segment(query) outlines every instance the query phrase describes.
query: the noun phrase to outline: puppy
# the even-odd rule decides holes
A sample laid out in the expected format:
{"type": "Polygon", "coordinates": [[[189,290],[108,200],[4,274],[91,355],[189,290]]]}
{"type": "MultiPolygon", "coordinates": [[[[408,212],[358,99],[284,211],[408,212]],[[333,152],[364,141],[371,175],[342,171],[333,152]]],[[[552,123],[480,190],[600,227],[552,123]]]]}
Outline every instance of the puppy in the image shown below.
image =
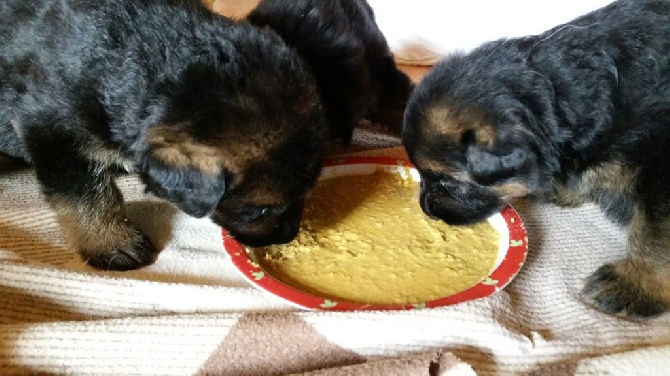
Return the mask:
{"type": "Polygon", "coordinates": [[[93,267],[126,271],[152,263],[156,250],[148,238],[126,218],[122,195],[113,182],[116,172],[123,170],[138,172],[150,192],[175,204],[184,212],[195,217],[209,217],[245,245],[257,246],[288,242],[297,234],[304,195],[315,183],[324,160],[328,128],[315,83],[299,56],[270,31],[263,31],[244,22],[237,24],[211,12],[197,0],[47,0],[43,1],[6,0],[0,3],[0,152],[32,163],[46,199],[55,211],[67,241],[93,267]]]}
{"type": "Polygon", "coordinates": [[[514,199],[525,197],[552,198],[560,204],[575,206],[587,201],[595,202],[614,221],[628,226],[628,255],[625,259],[603,266],[590,276],[582,292],[584,300],[605,312],[633,319],[652,317],[667,311],[670,306],[670,187],[670,159],[667,155],[670,145],[670,0],[621,0],[540,35],[486,43],[470,53],[448,57],[436,66],[418,86],[410,98],[404,122],[403,143],[422,177],[421,205],[426,214],[453,224],[468,224],[483,220],[514,199]]]}
{"type": "Polygon", "coordinates": [[[273,29],[291,46],[295,48],[311,69],[316,79],[331,129],[331,138],[342,141],[346,146],[350,142],[354,128],[363,119],[382,125],[394,134],[400,134],[405,106],[413,85],[409,77],[397,68],[385,38],[377,26],[373,11],[365,0],[262,0],[247,18],[252,24],[273,29]]]}

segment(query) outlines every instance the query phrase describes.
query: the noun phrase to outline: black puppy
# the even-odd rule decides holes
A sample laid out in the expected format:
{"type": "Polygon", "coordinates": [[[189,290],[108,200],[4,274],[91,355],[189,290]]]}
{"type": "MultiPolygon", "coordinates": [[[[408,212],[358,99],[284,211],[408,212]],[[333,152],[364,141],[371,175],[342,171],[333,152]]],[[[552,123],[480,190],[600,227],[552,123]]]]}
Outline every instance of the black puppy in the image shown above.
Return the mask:
{"type": "Polygon", "coordinates": [[[212,13],[197,0],[3,0],[0,4],[0,151],[31,163],[70,245],[92,266],[108,269],[132,269],[151,263],[155,255],[153,244],[126,218],[123,199],[113,180],[120,169],[139,172],[149,191],[176,204],[182,211],[197,217],[209,216],[244,244],[255,246],[288,242],[297,234],[304,196],[316,181],[324,158],[328,128],[315,83],[299,56],[271,31],[263,31],[245,22],[236,23],[212,13]]]}
{"type": "Polygon", "coordinates": [[[670,309],[670,149],[670,0],[621,0],[540,35],[487,43],[468,54],[449,57],[437,65],[418,86],[410,99],[405,119],[403,141],[423,180],[420,205],[427,214],[453,224],[467,224],[482,220],[513,199],[523,197],[554,198],[558,203],[573,206],[588,201],[596,202],[615,222],[629,225],[627,259],[603,266],[589,278],[583,290],[584,299],[605,312],[631,318],[651,317],[670,309]]]}
{"type": "Polygon", "coordinates": [[[316,79],[331,128],[331,137],[342,140],[346,145],[350,142],[353,130],[360,120],[366,119],[384,126],[393,133],[400,134],[405,106],[413,85],[409,77],[397,68],[386,40],[376,23],[373,11],[365,0],[263,0],[246,18],[254,25],[271,27],[290,45],[294,46],[311,69],[316,79]]]}

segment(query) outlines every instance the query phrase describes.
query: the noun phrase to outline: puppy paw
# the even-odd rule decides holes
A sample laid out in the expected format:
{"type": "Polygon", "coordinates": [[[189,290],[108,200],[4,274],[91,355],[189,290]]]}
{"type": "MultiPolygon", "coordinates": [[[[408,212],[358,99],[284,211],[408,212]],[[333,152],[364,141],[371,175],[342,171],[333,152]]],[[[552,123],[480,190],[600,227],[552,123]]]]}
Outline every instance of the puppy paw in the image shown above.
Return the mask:
{"type": "Polygon", "coordinates": [[[109,245],[103,249],[89,250],[81,250],[80,253],[86,263],[98,269],[107,270],[125,271],[137,269],[152,264],[155,260],[156,253],[156,248],[149,238],[138,230],[134,230],[134,232],[131,236],[124,239],[116,245],[109,245]]]}
{"type": "Polygon", "coordinates": [[[632,320],[641,320],[657,316],[667,311],[670,306],[668,294],[664,289],[664,285],[649,270],[632,266],[626,261],[603,265],[588,278],[581,294],[584,302],[605,313],[632,320]]]}

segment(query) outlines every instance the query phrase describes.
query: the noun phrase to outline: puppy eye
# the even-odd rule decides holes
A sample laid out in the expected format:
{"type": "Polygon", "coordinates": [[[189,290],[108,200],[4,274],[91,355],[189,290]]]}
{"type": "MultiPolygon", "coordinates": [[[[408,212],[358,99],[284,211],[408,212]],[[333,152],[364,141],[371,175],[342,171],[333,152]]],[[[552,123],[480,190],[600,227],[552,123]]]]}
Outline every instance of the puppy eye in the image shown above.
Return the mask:
{"type": "Polygon", "coordinates": [[[454,183],[448,180],[441,180],[440,179],[439,184],[443,189],[448,190],[452,189],[455,187],[454,183]]]}
{"type": "Polygon", "coordinates": [[[444,193],[445,193],[451,197],[456,197],[453,195],[460,195],[467,194],[468,190],[468,185],[463,183],[459,183],[455,181],[451,180],[445,180],[447,179],[439,181],[439,184],[442,188],[444,193]]]}
{"type": "Polygon", "coordinates": [[[236,217],[237,221],[244,223],[249,223],[259,219],[267,215],[270,211],[270,207],[253,207],[234,211],[228,211],[232,216],[236,217]]]}

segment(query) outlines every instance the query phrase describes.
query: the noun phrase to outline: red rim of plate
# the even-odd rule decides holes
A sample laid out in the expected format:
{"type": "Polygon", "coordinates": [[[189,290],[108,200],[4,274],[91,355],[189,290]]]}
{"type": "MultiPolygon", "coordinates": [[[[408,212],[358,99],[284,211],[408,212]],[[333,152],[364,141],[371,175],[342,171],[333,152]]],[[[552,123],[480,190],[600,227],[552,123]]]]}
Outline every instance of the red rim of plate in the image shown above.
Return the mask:
{"type": "MultiPolygon", "coordinates": [[[[483,281],[472,287],[457,294],[418,304],[401,304],[387,305],[354,303],[343,301],[335,301],[318,297],[302,292],[275,279],[249,258],[243,246],[231,237],[223,230],[223,245],[232,262],[236,268],[251,284],[260,289],[284,300],[299,308],[313,310],[349,311],[362,310],[407,310],[440,307],[486,297],[491,295],[507,286],[518,273],[525,261],[528,249],[528,239],[525,227],[518,213],[509,205],[499,212],[504,219],[509,231],[510,244],[504,258],[497,268],[492,272],[483,281]]],[[[339,165],[368,164],[413,167],[410,162],[402,159],[383,157],[341,157],[327,160],[323,167],[330,167],[339,165]]]]}

